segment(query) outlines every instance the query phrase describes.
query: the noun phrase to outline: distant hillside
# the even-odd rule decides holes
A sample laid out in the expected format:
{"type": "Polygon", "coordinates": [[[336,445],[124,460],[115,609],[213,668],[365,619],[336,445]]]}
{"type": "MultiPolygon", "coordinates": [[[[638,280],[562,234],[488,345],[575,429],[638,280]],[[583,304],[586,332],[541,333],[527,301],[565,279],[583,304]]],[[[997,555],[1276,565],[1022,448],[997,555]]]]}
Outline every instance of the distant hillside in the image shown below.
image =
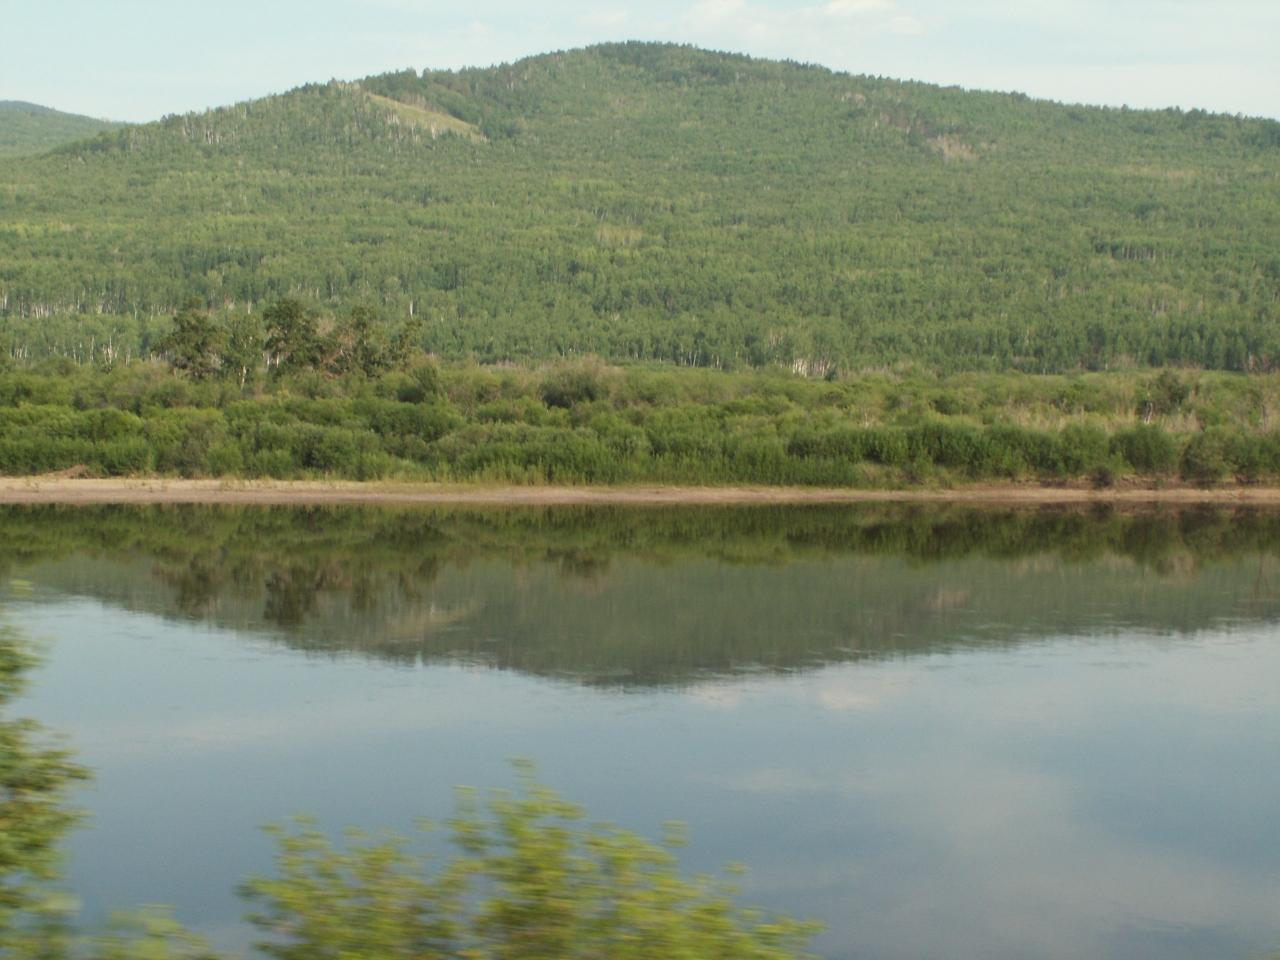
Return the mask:
{"type": "Polygon", "coordinates": [[[0,167],[0,327],[31,356],[129,340],[143,349],[156,320],[193,292],[215,307],[239,311],[290,293],[331,312],[371,303],[395,325],[414,315],[425,345],[441,354],[495,360],[583,353],[709,366],[782,365],[812,375],[906,361],[950,368],[997,367],[1048,370],[1168,363],[1260,370],[1280,364],[1280,123],[1195,112],[1068,107],[1027,98],[892,81],[668,45],[630,43],[546,55],[491,69],[397,74],[301,88],[284,95],[110,132],[37,160],[10,160],[0,167]]]}
{"type": "Polygon", "coordinates": [[[0,158],[38,154],[73,141],[86,138],[119,125],[111,122],[59,111],[27,102],[0,100],[0,158]]]}

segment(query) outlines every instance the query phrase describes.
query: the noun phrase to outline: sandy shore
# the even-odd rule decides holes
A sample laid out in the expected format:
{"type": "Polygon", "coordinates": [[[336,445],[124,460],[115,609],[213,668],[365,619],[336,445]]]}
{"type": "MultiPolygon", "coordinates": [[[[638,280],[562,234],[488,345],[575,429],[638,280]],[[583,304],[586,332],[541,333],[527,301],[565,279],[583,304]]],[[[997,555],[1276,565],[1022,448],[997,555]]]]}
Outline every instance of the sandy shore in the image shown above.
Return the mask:
{"type": "Polygon", "coordinates": [[[963,503],[996,505],[1075,504],[1208,504],[1280,506],[1280,488],[1225,486],[1209,489],[1186,486],[1141,487],[1131,486],[1097,490],[1085,487],[1052,487],[1033,484],[977,485],[942,489],[864,490],[774,487],[698,487],[662,486],[588,487],[457,485],[303,481],[263,481],[147,479],[74,479],[62,477],[0,478],[0,503],[127,504],[170,503],[250,504],[442,504],[533,505],[608,504],[769,504],[899,502],[963,503]]]}

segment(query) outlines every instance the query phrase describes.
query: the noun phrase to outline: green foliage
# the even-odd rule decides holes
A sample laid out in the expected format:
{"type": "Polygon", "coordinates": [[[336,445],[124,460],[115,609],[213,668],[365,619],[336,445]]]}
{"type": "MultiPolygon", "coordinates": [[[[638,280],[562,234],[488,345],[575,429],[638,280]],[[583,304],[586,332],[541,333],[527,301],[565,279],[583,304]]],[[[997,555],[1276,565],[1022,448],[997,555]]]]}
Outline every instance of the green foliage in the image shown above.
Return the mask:
{"type": "Polygon", "coordinates": [[[323,350],[314,313],[296,299],[286,297],[275,302],[265,310],[263,315],[265,331],[264,348],[267,354],[267,368],[278,374],[314,369],[321,361],[323,350]]]}
{"type": "Polygon", "coordinates": [[[1148,386],[1141,397],[1139,413],[1146,417],[1153,415],[1168,415],[1179,411],[1191,393],[1191,387],[1178,374],[1171,370],[1163,370],[1148,386]]]}
{"type": "Polygon", "coordinates": [[[405,403],[421,404],[437,400],[443,395],[439,370],[435,363],[427,359],[422,359],[406,371],[407,375],[402,379],[396,380],[395,394],[397,399],[405,403]]]}
{"type": "MultiPolygon", "coordinates": [[[[1069,107],[1009,95],[948,89],[661,44],[607,44],[479,70],[406,72],[300,88],[286,94],[110,132],[42,158],[3,160],[0,214],[0,340],[18,361],[61,355],[89,364],[148,354],[173,312],[193,293],[224,317],[262,316],[265,306],[291,297],[337,330],[359,305],[373,308],[392,354],[423,348],[449,360],[550,360],[588,355],[725,369],[771,366],[822,378],[901,362],[945,370],[1014,369],[1035,372],[1173,366],[1255,371],[1280,365],[1280,274],[1273,242],[1280,210],[1280,123],[1196,112],[1069,107]]],[[[931,400],[943,417],[966,413],[964,395],[939,392],[931,400]]],[[[367,366],[338,346],[342,369],[367,366]]],[[[295,353],[303,367],[315,361],[309,345],[295,353]]]]}
{"type": "Polygon", "coordinates": [[[337,326],[332,337],[329,366],[335,373],[341,375],[358,372],[368,377],[377,376],[391,365],[390,347],[386,342],[385,332],[374,311],[365,306],[354,306],[337,326]]]}
{"type": "Polygon", "coordinates": [[[1234,438],[1230,433],[1218,428],[1209,428],[1192,437],[1182,454],[1182,472],[1185,477],[1199,484],[1210,485],[1225,478],[1230,471],[1235,447],[1234,438]]]}
{"type": "Polygon", "coordinates": [[[580,404],[590,403],[602,398],[606,392],[600,365],[583,363],[560,367],[546,376],[539,389],[540,397],[548,407],[572,408],[580,404]]]}
{"type": "Polygon", "coordinates": [[[816,927],[783,918],[768,918],[735,905],[732,888],[708,879],[681,877],[673,850],[611,826],[584,826],[582,810],[526,776],[518,794],[494,793],[484,809],[469,793],[461,795],[458,814],[448,823],[455,854],[443,863],[413,850],[404,838],[351,835],[342,851],[304,820],[294,832],[273,830],[280,848],[277,877],[257,879],[246,885],[246,894],[262,908],[252,918],[269,936],[259,949],[278,960],[377,960],[463,957],[532,960],[608,957],[612,960],[784,960],[795,957],[816,927]]]}
{"type": "Polygon", "coordinates": [[[206,312],[198,298],[189,298],[173,319],[173,330],[156,345],[157,352],[168,355],[173,369],[186,374],[197,380],[210,377],[217,371],[221,344],[220,332],[206,312]]]}
{"type": "MultiPolygon", "coordinates": [[[[202,938],[190,934],[163,908],[151,907],[132,914],[121,914],[113,917],[112,930],[106,934],[89,938],[83,949],[68,951],[71,957],[82,957],[86,960],[219,960],[218,955],[212,951],[202,938]]],[[[59,960],[62,954],[53,954],[49,960],[59,960]]]]}
{"type": "MultiPolygon", "coordinates": [[[[80,817],[65,806],[66,791],[73,782],[85,778],[85,771],[71,762],[66,751],[47,745],[47,738],[34,722],[0,716],[0,949],[8,949],[7,957],[40,957],[64,940],[63,921],[68,909],[67,898],[58,894],[51,883],[59,876],[59,842],[80,817]]],[[[22,692],[25,672],[34,661],[27,644],[8,626],[0,625],[0,709],[22,692]]]]}
{"type": "Polygon", "coordinates": [[[235,381],[243,389],[254,385],[265,348],[263,328],[258,318],[251,314],[232,314],[226,322],[221,363],[221,368],[224,374],[235,381]]]}
{"type": "Polygon", "coordinates": [[[885,374],[828,382],[770,372],[679,371],[644,366],[614,367],[592,358],[536,367],[441,365],[422,355],[371,377],[365,370],[304,369],[277,373],[263,381],[175,376],[155,363],[122,364],[108,371],[61,365],[0,375],[0,472],[20,476],[67,470],[92,475],[398,478],[408,480],[583,483],[789,484],[862,487],[1000,480],[1123,482],[1132,477],[1210,481],[1232,476],[1251,482],[1280,477],[1280,437],[1266,411],[1280,408],[1280,382],[1261,376],[1203,373],[1167,416],[1150,412],[1151,379],[1130,373],[1071,377],[971,374],[943,378],[885,374]],[[921,398],[947,396],[948,417],[921,398]]]}
{"type": "Polygon", "coordinates": [[[1138,425],[1120,432],[1112,440],[1112,449],[1134,469],[1145,474],[1162,474],[1172,469],[1178,460],[1177,448],[1172,438],[1158,425],[1138,425]]]}

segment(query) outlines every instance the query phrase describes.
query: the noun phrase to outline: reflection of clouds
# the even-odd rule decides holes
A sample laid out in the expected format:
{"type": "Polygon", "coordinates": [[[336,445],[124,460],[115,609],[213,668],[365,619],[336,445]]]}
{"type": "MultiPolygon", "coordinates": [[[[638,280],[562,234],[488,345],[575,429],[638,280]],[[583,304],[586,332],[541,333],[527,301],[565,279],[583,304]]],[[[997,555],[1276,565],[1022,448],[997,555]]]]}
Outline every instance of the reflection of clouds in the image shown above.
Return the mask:
{"type": "Polygon", "coordinates": [[[244,712],[207,712],[164,725],[143,721],[123,721],[95,730],[91,736],[79,735],[77,744],[91,751],[93,763],[145,760],[226,752],[276,752],[409,732],[433,733],[462,727],[493,714],[493,706],[485,698],[492,695],[493,673],[464,666],[446,668],[450,683],[424,698],[422,689],[411,686],[379,688],[376,696],[326,697],[321,701],[291,702],[244,712]]]}
{"type": "Polygon", "coordinates": [[[857,689],[855,684],[828,681],[818,686],[815,692],[815,699],[824,709],[836,712],[869,711],[880,707],[883,701],[882,696],[862,689],[857,689]]]}
{"type": "Polygon", "coordinates": [[[719,785],[733,793],[803,804],[799,816],[814,816],[813,830],[829,840],[801,864],[789,859],[754,866],[749,885],[753,897],[839,898],[822,906],[836,931],[853,930],[866,955],[903,956],[1082,957],[1123,955],[1106,949],[1107,940],[1133,930],[1142,935],[1166,928],[1178,938],[1202,929],[1210,936],[1265,941],[1280,891],[1280,877],[1259,878],[1221,862],[1115,835],[1092,819],[1072,780],[976,755],[957,756],[944,742],[935,751],[902,753],[893,768],[868,771],[769,766],[718,779],[719,785]],[[864,829],[895,838],[893,843],[861,849],[849,835],[864,829]],[[836,812],[855,810],[862,825],[851,826],[836,812]],[[1083,939],[1082,931],[1094,931],[1096,940],[1083,939]]]}
{"type": "MultiPolygon", "coordinates": [[[[1263,762],[1276,745],[1280,698],[1280,632],[1265,627],[1165,637],[1129,633],[1093,642],[1068,637],[1024,647],[847,663],[809,671],[709,681],[684,690],[623,696],[463,665],[406,670],[297,656],[139,617],[102,616],[95,607],[68,624],[53,658],[63,660],[66,704],[94,703],[91,762],[139,760],[114,782],[133,784],[150,760],[274,760],[288,751],[314,751],[335,765],[381,751],[397,757],[405,741],[449,743],[463,752],[532,743],[531,755],[550,753],[587,783],[617,776],[640,808],[694,819],[693,839],[721,829],[725,853],[749,862],[748,899],[824,918],[833,927],[825,953],[888,957],[1161,957],[1265,955],[1277,936],[1280,871],[1273,840],[1243,854],[1232,847],[1248,833],[1229,821],[1263,824],[1280,791],[1263,762]],[[1183,953],[1151,949],[1158,932],[1183,953]],[[1208,946],[1197,954],[1185,947],[1198,934],[1208,946]],[[1147,831],[1140,820],[1148,813],[1164,825],[1147,831]],[[1192,789],[1208,777],[1220,793],[1192,789]],[[117,623],[114,634],[94,625],[98,619],[117,623]],[[102,707],[115,695],[123,716],[102,707]],[[1227,748],[1244,758],[1218,763],[1227,748]],[[176,722],[157,725],[157,710],[176,722]]],[[[592,815],[615,819],[617,807],[591,802],[592,815]]],[[[442,776],[457,783],[449,760],[441,758],[442,776]]]]}
{"type": "MultiPolygon", "coordinates": [[[[1113,637],[1088,639],[1065,637],[1046,643],[1037,651],[1023,650],[985,659],[986,667],[969,682],[997,687],[1000,695],[984,705],[983,711],[964,717],[962,722],[992,734],[1014,723],[1028,735],[1055,735],[1102,726],[1142,704],[1147,711],[1172,717],[1197,714],[1216,719],[1257,714],[1261,723],[1273,723],[1280,709],[1280,631],[1275,626],[1251,627],[1204,631],[1178,636],[1129,632],[1113,637]]],[[[954,704],[969,699],[965,688],[944,674],[932,694],[954,704]]]]}
{"type": "MultiPolygon", "coordinates": [[[[868,956],[1095,957],[1246,955],[1274,946],[1280,875],[1265,850],[1243,861],[1226,852],[1242,831],[1230,821],[1231,799],[1253,815],[1280,797],[1265,797],[1266,776],[1250,782],[1261,797],[1241,798],[1248,786],[1224,782],[1221,804],[1172,789],[1189,762],[1203,764],[1202,777],[1229,776],[1234,767],[1215,764],[1214,744],[1229,744],[1239,731],[1260,747],[1280,712],[1280,645],[1275,630],[1203,633],[1177,642],[1134,636],[1085,644],[1073,639],[1038,649],[916,660],[912,668],[850,663],[788,681],[770,681],[771,695],[809,703],[803,724],[816,735],[828,733],[825,755],[797,750],[794,760],[778,764],[776,753],[752,768],[710,777],[720,788],[793,817],[789,830],[817,838],[802,866],[780,859],[752,876],[753,895],[819,903],[836,934],[849,934],[868,956]],[[1136,826],[1149,814],[1201,827],[1219,842],[1136,826]],[[1191,729],[1199,736],[1186,755],[1153,742],[1150,737],[1191,729]],[[1112,782],[1115,756],[1142,759],[1139,771],[1112,782]],[[859,719],[841,723],[842,705],[859,719]]],[[[753,684],[747,696],[765,695],[753,684]]]]}
{"type": "Polygon", "coordinates": [[[926,677],[926,672],[918,667],[884,662],[835,665],[817,671],[800,694],[802,698],[810,700],[828,712],[841,713],[882,711],[913,695],[926,677]]]}
{"type": "Polygon", "coordinates": [[[1080,930],[1111,931],[1168,927],[1184,932],[1227,925],[1226,918],[1262,929],[1280,898],[1280,877],[1263,882],[1223,864],[1116,835],[1090,819],[1090,812],[1077,801],[1077,785],[1066,779],[968,756],[963,765],[950,763],[941,752],[917,764],[902,764],[882,802],[884,816],[904,826],[918,843],[933,849],[929,870],[917,873],[897,890],[895,913],[889,925],[893,937],[905,937],[919,953],[943,955],[956,947],[952,936],[931,938],[925,931],[962,930],[976,942],[1005,943],[1009,955],[1070,957],[1105,954],[1101,943],[1081,944],[1080,930]]]}
{"type": "Polygon", "coordinates": [[[777,767],[754,770],[740,776],[722,779],[722,785],[735,792],[784,796],[791,796],[832,792],[835,783],[833,777],[817,775],[809,771],[777,767]]]}
{"type": "Polygon", "coordinates": [[[685,692],[685,696],[696,704],[712,708],[727,709],[734,709],[741,705],[745,696],[741,685],[710,682],[691,686],[685,692]]]}
{"type": "Polygon", "coordinates": [[[380,643],[385,644],[399,642],[418,644],[433,635],[471,619],[482,609],[481,601],[474,600],[449,608],[440,608],[433,602],[411,606],[397,614],[389,615],[383,627],[380,643]]]}
{"type": "Polygon", "coordinates": [[[767,701],[782,701],[816,705],[831,713],[868,712],[875,711],[900,698],[917,681],[918,670],[888,664],[845,664],[818,668],[809,672],[782,676],[770,675],[729,683],[714,681],[694,685],[684,690],[684,696],[696,704],[714,709],[737,709],[767,701]]]}

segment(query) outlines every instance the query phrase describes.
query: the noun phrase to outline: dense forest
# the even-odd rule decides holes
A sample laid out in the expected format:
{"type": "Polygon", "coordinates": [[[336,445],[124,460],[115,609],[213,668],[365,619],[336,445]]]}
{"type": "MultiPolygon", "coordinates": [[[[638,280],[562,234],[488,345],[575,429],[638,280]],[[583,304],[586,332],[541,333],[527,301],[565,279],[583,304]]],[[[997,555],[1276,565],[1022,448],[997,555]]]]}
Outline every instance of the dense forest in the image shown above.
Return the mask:
{"type": "Polygon", "coordinates": [[[41,154],[59,146],[90,137],[99,132],[118,127],[117,123],[59,111],[27,102],[3,100],[0,104],[0,158],[41,154]]]}
{"type": "Polygon", "coordinates": [[[1280,122],[1206,113],[1092,108],[876,78],[669,45],[627,43],[541,56],[493,68],[402,73],[303,87],[283,95],[107,132],[42,155],[0,160],[0,342],[17,362],[52,357],[107,364],[151,354],[188,296],[231,326],[288,296],[333,320],[360,306],[435,355],[484,363],[578,356],[719,368],[778,367],[816,378],[905,363],[937,370],[1066,371],[1173,365],[1240,371],[1272,370],[1280,361],[1280,122]]]}

